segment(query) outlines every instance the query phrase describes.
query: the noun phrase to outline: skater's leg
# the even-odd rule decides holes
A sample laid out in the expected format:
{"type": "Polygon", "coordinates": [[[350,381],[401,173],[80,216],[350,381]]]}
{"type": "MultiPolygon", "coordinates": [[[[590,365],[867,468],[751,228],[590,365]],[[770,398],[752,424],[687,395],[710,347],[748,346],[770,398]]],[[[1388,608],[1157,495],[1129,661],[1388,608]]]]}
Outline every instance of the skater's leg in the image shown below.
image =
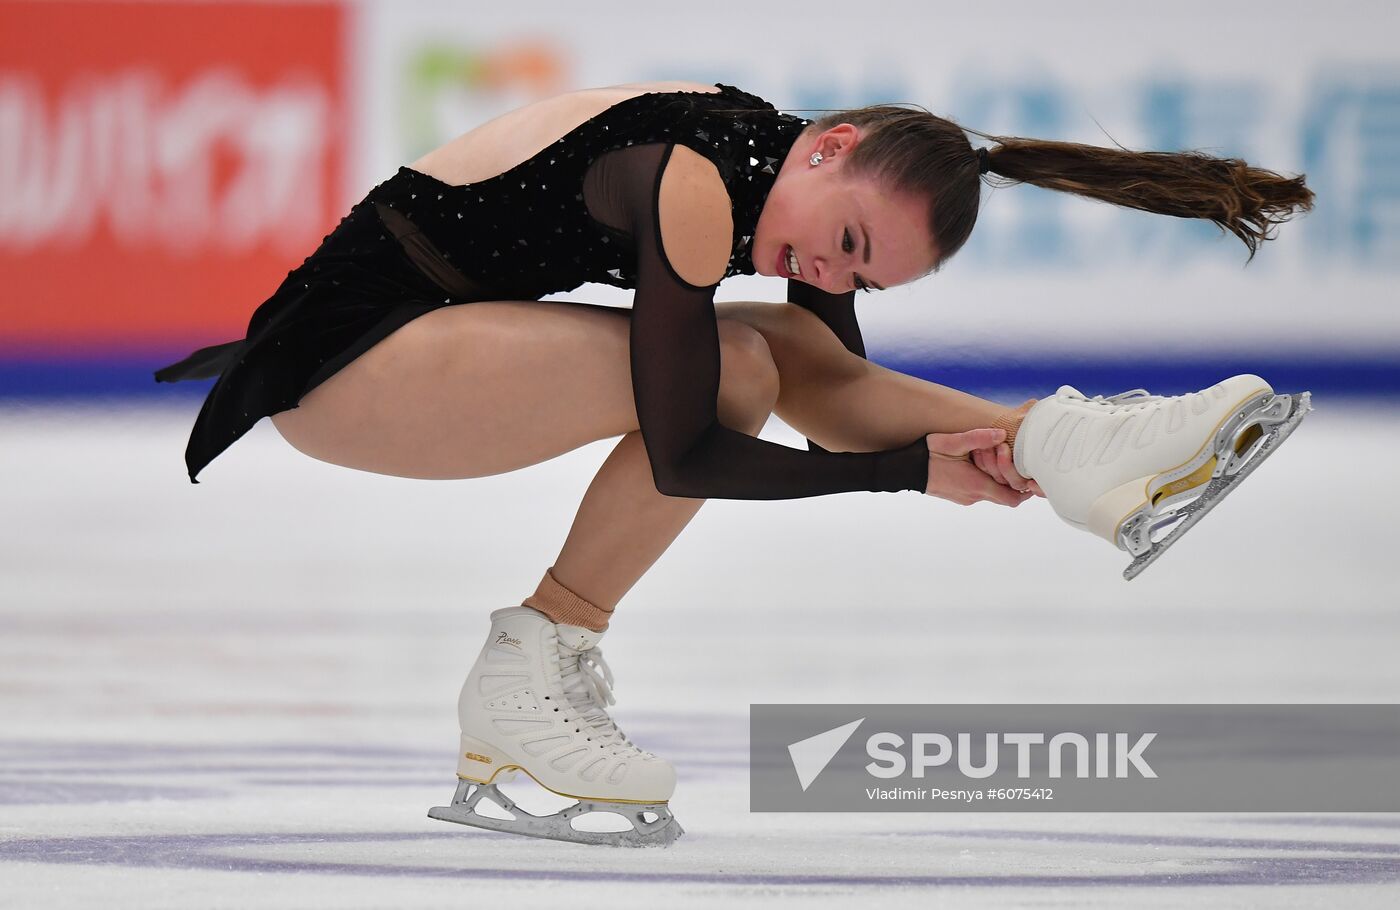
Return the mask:
{"type": "MultiPolygon", "coordinates": [[[[535,594],[524,602],[554,617],[596,629],[603,628],[612,609],[657,560],[704,504],[705,500],[667,496],[657,492],[640,431],[624,435],[595,476],[583,498],[563,548],[535,594]]],[[[721,350],[722,371],[734,385],[730,395],[720,395],[719,416],[723,425],[754,436],[762,429],[778,396],[778,373],[762,335],[737,320],[719,319],[720,334],[730,340],[721,350]]]]}
{"type": "Polygon", "coordinates": [[[722,317],[744,322],[762,333],[780,373],[780,395],[773,411],[787,424],[829,451],[876,451],[906,444],[921,434],[962,432],[983,427],[1001,427],[1011,437],[1019,423],[1018,409],[885,368],[849,351],[814,313],[791,303],[723,302],[715,307],[722,317]]]}
{"type": "MultiPolygon", "coordinates": [[[[741,359],[737,373],[750,377],[757,394],[750,414],[737,413],[729,426],[756,434],[767,417],[769,386],[777,396],[772,411],[804,435],[830,451],[874,451],[901,446],[922,435],[992,427],[1006,430],[1008,443],[999,460],[994,452],[978,452],[975,462],[995,479],[1020,489],[1035,488],[1013,471],[1011,444],[1026,407],[1013,408],[884,368],[850,352],[814,314],[793,304],[722,302],[715,306],[722,325],[751,327],[753,351],[741,359]]],[[[667,506],[653,486],[639,433],[624,437],[591,485],[557,562],[528,603],[551,615],[588,615],[601,629],[613,607],[667,548],[702,503],[697,499],[689,512],[667,506]],[[577,603],[573,592],[592,591],[597,611],[577,603]]],[[[743,353],[745,346],[740,339],[732,349],[743,353]]]]}
{"type": "MultiPolygon", "coordinates": [[[[490,302],[443,308],[407,324],[306,396],[300,408],[273,416],[279,430],[297,449],[324,461],[380,473],[431,478],[484,476],[534,464],[598,439],[623,436],[587,490],[564,547],[529,603],[557,620],[601,629],[613,607],[667,548],[705,501],[657,493],[633,406],[628,348],[630,321],[622,311],[564,303],[490,302]]],[[[761,334],[739,321],[721,317],[718,323],[722,364],[717,416],[729,428],[757,434],[778,397],[778,373],[761,334]]]]}
{"type": "MultiPolygon", "coordinates": [[[[736,413],[726,425],[756,434],[766,420],[770,385],[777,396],[771,410],[804,435],[830,451],[876,451],[903,445],[925,433],[958,433],[987,426],[1006,430],[1008,443],[999,468],[994,453],[978,453],[977,462],[988,474],[1019,489],[1028,486],[1010,466],[1011,445],[1026,407],[1013,408],[879,366],[850,352],[813,313],[793,304],[722,302],[715,306],[721,325],[745,325],[756,331],[747,339],[735,338],[736,372],[750,378],[756,393],[750,414],[736,413]]],[[[580,614],[591,614],[600,629],[611,609],[661,555],[703,502],[695,499],[689,511],[669,506],[652,484],[640,434],[632,432],[619,443],[589,488],[559,558],[528,603],[554,615],[576,608],[580,614]],[[576,603],[576,592],[589,591],[597,612],[576,603]]]]}

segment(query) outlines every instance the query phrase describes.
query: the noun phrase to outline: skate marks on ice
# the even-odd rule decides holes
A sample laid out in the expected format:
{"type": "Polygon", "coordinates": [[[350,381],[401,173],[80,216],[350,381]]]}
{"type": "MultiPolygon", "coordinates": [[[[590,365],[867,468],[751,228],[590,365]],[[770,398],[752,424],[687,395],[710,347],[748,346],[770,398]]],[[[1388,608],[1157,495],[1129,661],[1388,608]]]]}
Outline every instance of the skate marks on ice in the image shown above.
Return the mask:
{"type": "Polygon", "coordinates": [[[725,819],[736,792],[743,793],[746,773],[722,762],[686,784],[697,827],[669,851],[629,851],[548,842],[468,829],[435,832],[412,811],[421,791],[439,787],[441,755],[377,746],[295,744],[178,746],[68,742],[0,743],[0,784],[5,820],[0,823],[0,876],[8,879],[14,864],[351,877],[654,886],[712,886],[738,893],[776,888],[835,894],[913,888],[1055,889],[1067,897],[1079,889],[1152,889],[1194,886],[1374,885],[1400,882],[1400,820],[1392,816],[1076,816],[1069,818],[934,816],[903,818],[852,816],[845,832],[800,816],[762,815],[725,819]],[[354,788],[356,809],[347,809],[347,787],[354,788]],[[379,803],[359,801],[387,788],[379,803]],[[871,871],[872,852],[887,871],[871,871]]]}
{"type": "Polygon", "coordinates": [[[902,871],[885,874],[831,871],[832,862],[813,858],[806,871],[784,850],[783,872],[742,869],[753,845],[737,838],[733,850],[697,849],[693,857],[650,863],[648,869],[626,868],[606,857],[618,851],[588,850],[587,845],[562,845],[553,849],[605,857],[584,865],[562,864],[567,858],[521,839],[471,832],[455,835],[391,832],[199,833],[22,839],[0,843],[0,863],[24,862],[251,873],[304,873],[379,877],[657,885],[705,884],[745,887],[828,887],[850,889],[969,887],[992,888],[1149,888],[1199,886],[1369,885],[1400,882],[1400,847],[1393,843],[1337,842],[1262,838],[1093,834],[1059,831],[974,830],[948,829],[923,835],[948,842],[944,850],[918,845],[919,833],[868,836],[863,844],[824,835],[801,843],[826,857],[877,844],[885,858],[904,856],[899,869],[952,865],[964,868],[924,874],[902,871]],[[1016,849],[1027,842],[1041,848],[1078,844],[1112,857],[1113,872],[993,871],[1043,865],[1044,850],[1016,849]],[[1175,859],[1164,861],[1143,854],[1171,848],[1175,859]],[[996,858],[996,862],[967,861],[977,853],[996,858]],[[353,858],[355,854],[374,854],[380,861],[353,858]],[[718,858],[727,871],[712,871],[718,858]]]}

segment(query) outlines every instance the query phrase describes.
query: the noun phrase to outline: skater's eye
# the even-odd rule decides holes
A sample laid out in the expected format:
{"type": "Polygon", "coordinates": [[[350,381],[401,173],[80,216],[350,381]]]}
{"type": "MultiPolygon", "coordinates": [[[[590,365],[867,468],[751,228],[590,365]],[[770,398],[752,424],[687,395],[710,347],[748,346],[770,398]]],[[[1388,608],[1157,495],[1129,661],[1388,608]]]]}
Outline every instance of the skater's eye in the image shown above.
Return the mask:
{"type": "MultiPolygon", "coordinates": [[[[845,228],[843,236],[843,250],[848,253],[854,251],[854,243],[851,236],[849,228],[845,228]]],[[[857,274],[854,277],[854,285],[856,289],[869,293],[872,291],[857,274]]]]}

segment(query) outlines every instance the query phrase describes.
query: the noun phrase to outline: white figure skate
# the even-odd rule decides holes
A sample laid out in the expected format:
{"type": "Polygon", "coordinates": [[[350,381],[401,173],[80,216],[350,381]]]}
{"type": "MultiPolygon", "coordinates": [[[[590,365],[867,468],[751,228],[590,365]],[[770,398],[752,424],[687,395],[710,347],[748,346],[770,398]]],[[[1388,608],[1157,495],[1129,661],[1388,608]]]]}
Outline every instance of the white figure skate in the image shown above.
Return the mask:
{"type": "Polygon", "coordinates": [[[535,609],[522,606],[494,611],[490,635],[461,689],[459,715],[462,733],[458,764],[459,783],[450,806],[430,809],[428,817],[500,831],[578,843],[623,846],[666,846],[684,832],[667,807],[677,781],[671,764],[633,745],[605,712],[612,702],[612,676],[596,645],[602,634],[579,626],[554,623],[535,609]],[[536,815],[523,810],[495,786],[512,778],[518,769],[552,792],[579,801],[552,815],[536,815]],[[594,812],[616,813],[632,825],[628,832],[583,831],[574,827],[572,820],[594,812]],[[477,805],[485,798],[513,817],[507,820],[480,813],[477,805]]]}
{"type": "Polygon", "coordinates": [[[1068,385],[1033,406],[1020,426],[1013,451],[1016,471],[1037,481],[1056,513],[1068,523],[1104,538],[1135,557],[1123,574],[1131,581],[1218,503],[1286,439],[1311,408],[1310,393],[1276,394],[1262,378],[1248,374],[1233,377],[1203,391],[1175,397],[1154,396],[1141,389],[1089,399],[1068,385]]]}

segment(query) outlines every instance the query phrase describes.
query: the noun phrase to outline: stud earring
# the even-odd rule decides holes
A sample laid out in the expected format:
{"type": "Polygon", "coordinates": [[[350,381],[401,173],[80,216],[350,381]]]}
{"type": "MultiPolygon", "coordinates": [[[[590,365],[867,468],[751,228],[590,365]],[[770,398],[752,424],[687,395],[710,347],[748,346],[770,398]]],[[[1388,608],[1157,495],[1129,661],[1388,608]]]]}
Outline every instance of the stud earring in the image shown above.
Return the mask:
{"type": "Polygon", "coordinates": [[[818,152],[811,155],[810,162],[812,166],[819,165],[823,158],[822,154],[818,152]]]}

